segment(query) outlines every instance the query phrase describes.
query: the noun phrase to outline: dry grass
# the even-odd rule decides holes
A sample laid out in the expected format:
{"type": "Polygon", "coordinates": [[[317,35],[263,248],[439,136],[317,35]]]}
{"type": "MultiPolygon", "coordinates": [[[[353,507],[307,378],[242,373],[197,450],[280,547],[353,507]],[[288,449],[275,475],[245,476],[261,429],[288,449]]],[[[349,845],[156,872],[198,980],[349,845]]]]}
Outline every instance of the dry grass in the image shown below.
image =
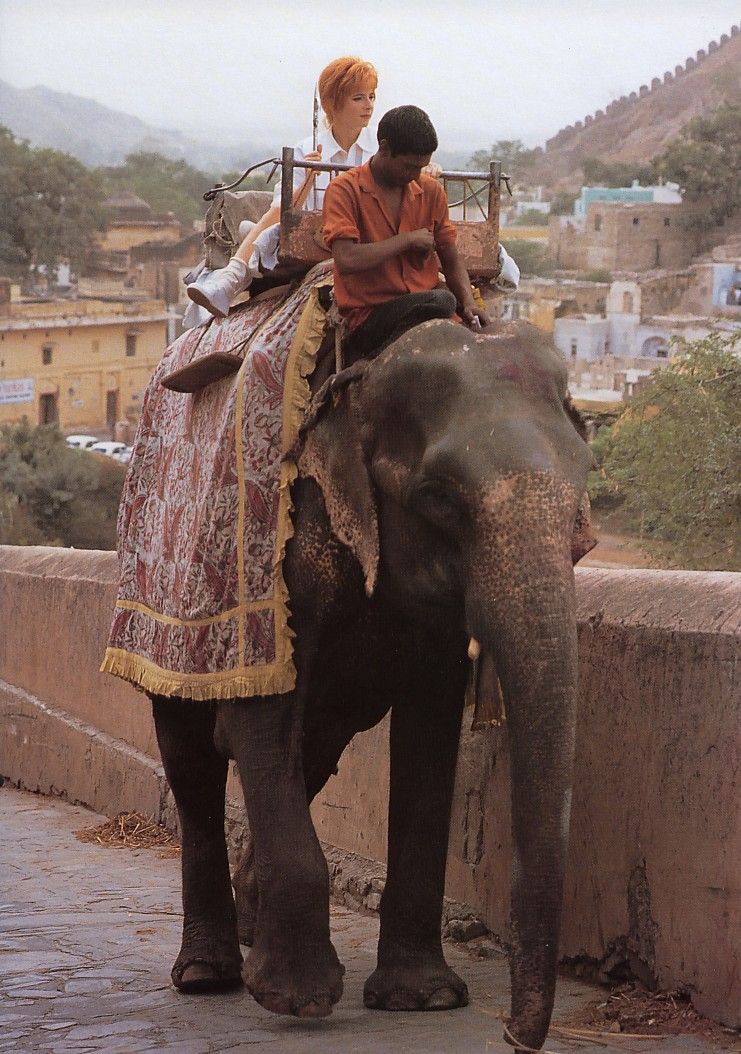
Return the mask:
{"type": "Polygon", "coordinates": [[[707,1042],[725,1050],[741,1051],[739,1034],[701,1016],[692,1005],[688,994],[683,992],[651,992],[638,982],[629,982],[614,989],[605,997],[588,1004],[566,1021],[561,1021],[552,1028],[552,1035],[567,1039],[597,1042],[601,1040],[627,1049],[631,1039],[662,1038],[672,1035],[686,1034],[701,1037],[707,1042]]]}
{"type": "Polygon", "coordinates": [[[158,848],[163,850],[159,856],[174,856],[180,853],[179,843],[174,835],[152,819],[137,813],[121,813],[114,818],[99,826],[84,828],[75,832],[75,837],[82,842],[95,843],[105,847],[138,849],[145,848],[158,848]]]}

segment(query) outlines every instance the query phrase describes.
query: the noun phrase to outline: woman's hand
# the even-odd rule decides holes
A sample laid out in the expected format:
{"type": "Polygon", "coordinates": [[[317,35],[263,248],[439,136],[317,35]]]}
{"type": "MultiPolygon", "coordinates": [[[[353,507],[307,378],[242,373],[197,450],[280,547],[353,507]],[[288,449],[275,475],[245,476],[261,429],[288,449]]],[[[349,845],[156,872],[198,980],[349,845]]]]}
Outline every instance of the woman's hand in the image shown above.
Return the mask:
{"type": "Polygon", "coordinates": [[[422,173],[436,179],[439,179],[443,171],[442,166],[434,162],[431,162],[422,169],[422,173]]]}
{"type": "Polygon", "coordinates": [[[322,146],[323,145],[319,144],[316,150],[308,153],[304,155],[304,160],[316,162],[321,161],[322,157],[322,146]]]}

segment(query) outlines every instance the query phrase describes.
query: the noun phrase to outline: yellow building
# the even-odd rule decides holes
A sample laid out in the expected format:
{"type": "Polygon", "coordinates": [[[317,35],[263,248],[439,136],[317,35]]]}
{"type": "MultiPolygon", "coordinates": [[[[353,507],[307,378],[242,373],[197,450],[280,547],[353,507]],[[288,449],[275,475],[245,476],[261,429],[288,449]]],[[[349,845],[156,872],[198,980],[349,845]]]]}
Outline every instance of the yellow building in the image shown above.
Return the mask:
{"type": "Polygon", "coordinates": [[[6,296],[0,296],[0,423],[17,423],[25,416],[34,424],[57,423],[64,432],[111,433],[117,421],[137,422],[143,393],[167,343],[167,310],[161,301],[108,302],[100,300],[44,302],[11,302],[5,285],[6,296]]]}

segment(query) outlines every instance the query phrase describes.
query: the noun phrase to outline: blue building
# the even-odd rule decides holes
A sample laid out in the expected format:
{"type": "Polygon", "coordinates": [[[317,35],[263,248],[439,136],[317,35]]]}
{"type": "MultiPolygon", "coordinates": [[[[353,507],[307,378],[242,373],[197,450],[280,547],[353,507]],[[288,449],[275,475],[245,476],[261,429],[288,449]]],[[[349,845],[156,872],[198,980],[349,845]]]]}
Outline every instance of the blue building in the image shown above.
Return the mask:
{"type": "Polygon", "coordinates": [[[643,187],[636,180],[631,187],[610,188],[606,187],[582,187],[581,194],[574,206],[574,216],[585,218],[589,205],[596,202],[623,203],[653,203],[670,204],[681,203],[682,198],[677,185],[672,183],[662,185],[643,187]]]}

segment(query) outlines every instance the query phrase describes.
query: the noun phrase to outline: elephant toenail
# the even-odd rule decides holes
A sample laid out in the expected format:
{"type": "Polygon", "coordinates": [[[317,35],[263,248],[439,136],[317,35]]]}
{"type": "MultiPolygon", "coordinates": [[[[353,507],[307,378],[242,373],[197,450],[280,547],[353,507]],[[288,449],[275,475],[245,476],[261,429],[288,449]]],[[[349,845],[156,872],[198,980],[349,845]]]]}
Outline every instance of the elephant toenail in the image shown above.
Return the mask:
{"type": "Polygon", "coordinates": [[[452,989],[448,987],[443,987],[433,992],[426,1002],[425,1007],[429,1010],[445,1010],[457,1008],[461,1002],[456,992],[452,989]]]}

